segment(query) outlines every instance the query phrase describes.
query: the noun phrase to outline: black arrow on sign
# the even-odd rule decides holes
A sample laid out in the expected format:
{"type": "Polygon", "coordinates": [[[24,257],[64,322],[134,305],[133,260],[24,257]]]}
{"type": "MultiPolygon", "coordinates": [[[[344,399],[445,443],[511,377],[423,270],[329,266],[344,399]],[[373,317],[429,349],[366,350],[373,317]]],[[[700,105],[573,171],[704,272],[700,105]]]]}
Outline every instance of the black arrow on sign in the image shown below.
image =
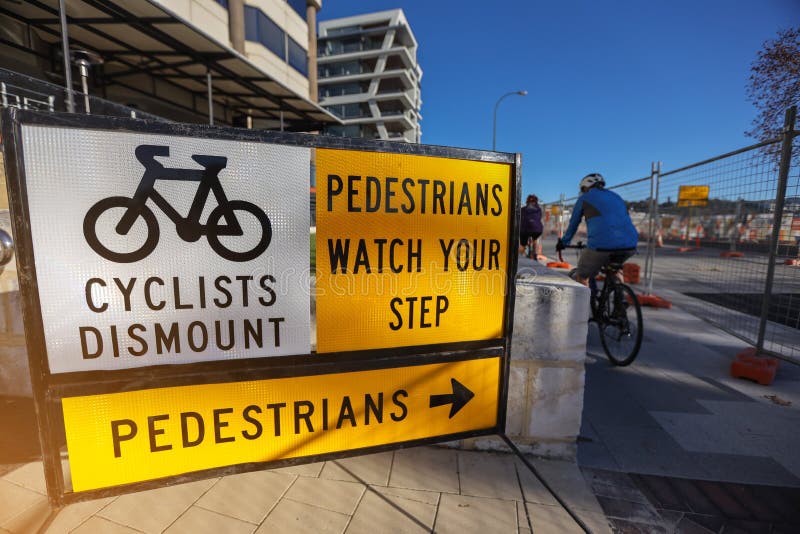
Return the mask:
{"type": "Polygon", "coordinates": [[[451,418],[473,398],[475,394],[455,379],[451,377],[451,383],[454,393],[448,394],[430,395],[430,408],[451,404],[451,409],[448,417],[451,418]]]}

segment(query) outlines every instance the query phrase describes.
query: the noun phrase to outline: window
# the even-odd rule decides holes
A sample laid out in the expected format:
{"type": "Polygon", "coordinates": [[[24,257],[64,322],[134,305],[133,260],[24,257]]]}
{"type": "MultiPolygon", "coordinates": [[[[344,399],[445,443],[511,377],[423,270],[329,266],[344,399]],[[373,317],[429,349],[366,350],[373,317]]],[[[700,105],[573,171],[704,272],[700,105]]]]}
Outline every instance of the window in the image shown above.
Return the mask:
{"type": "Polygon", "coordinates": [[[282,59],[286,61],[286,38],[285,33],[281,28],[259,9],[245,4],[245,39],[249,41],[258,42],[262,44],[282,59]]]}
{"type": "Polygon", "coordinates": [[[306,20],[306,0],[287,0],[288,3],[293,10],[305,20],[306,20]]]}
{"type": "MultiPolygon", "coordinates": [[[[258,8],[245,4],[245,40],[260,43],[306,77],[308,76],[308,58],[307,51],[297,42],[286,34],[284,30],[258,8]]],[[[290,4],[305,5],[305,0],[295,2],[289,1],[290,4]]]]}
{"type": "Polygon", "coordinates": [[[362,42],[363,38],[349,38],[341,41],[342,51],[344,53],[360,51],[362,50],[362,42]]]}
{"type": "Polygon", "coordinates": [[[331,126],[326,126],[325,130],[326,134],[336,136],[343,137],[358,138],[363,136],[360,127],[357,125],[350,125],[344,126],[335,125],[331,126]]]}
{"type": "Polygon", "coordinates": [[[223,7],[227,9],[228,9],[228,0],[216,0],[217,3],[223,7]]]}
{"type": "Polygon", "coordinates": [[[326,109],[338,117],[343,119],[364,117],[369,115],[361,103],[351,103],[341,105],[327,106],[326,109]]]}
{"type": "Polygon", "coordinates": [[[397,78],[388,78],[380,80],[379,85],[377,92],[378,94],[382,94],[401,93],[406,91],[405,87],[401,80],[397,78]]]}
{"type": "Polygon", "coordinates": [[[319,76],[324,77],[329,77],[350,75],[359,74],[363,72],[361,65],[358,61],[349,61],[349,62],[329,64],[319,66],[318,71],[319,76]]]}
{"type": "Polygon", "coordinates": [[[361,30],[361,26],[346,26],[348,27],[332,28],[328,30],[327,34],[331,36],[357,32],[361,30]]]}
{"type": "Polygon", "coordinates": [[[306,50],[290,37],[288,37],[288,64],[305,76],[308,77],[308,59],[306,50]]]}
{"type": "Polygon", "coordinates": [[[339,84],[327,86],[320,91],[322,97],[334,97],[361,93],[365,91],[359,83],[350,83],[348,84],[339,84]]]}

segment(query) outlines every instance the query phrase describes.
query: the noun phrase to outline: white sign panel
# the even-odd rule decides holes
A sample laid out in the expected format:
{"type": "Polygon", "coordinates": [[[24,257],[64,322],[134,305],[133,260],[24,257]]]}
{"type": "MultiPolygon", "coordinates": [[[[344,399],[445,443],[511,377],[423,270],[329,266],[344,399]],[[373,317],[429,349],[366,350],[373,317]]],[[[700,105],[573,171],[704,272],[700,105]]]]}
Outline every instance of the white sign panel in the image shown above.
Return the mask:
{"type": "Polygon", "coordinates": [[[50,371],[58,373],[310,353],[309,259],[309,148],[258,143],[35,126],[22,126],[27,195],[39,295],[50,371]]]}

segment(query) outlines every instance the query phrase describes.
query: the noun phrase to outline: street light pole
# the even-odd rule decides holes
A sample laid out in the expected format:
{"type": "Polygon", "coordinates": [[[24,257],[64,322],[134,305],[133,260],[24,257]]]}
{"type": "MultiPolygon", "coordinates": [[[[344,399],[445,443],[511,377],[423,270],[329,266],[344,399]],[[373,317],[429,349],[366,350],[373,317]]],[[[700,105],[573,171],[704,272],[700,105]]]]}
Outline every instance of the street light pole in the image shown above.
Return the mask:
{"type": "Polygon", "coordinates": [[[501,96],[497,101],[494,108],[493,127],[493,137],[492,150],[494,151],[496,147],[496,123],[497,113],[498,107],[501,101],[507,97],[513,95],[525,96],[528,94],[526,90],[516,91],[507,93],[501,96]]]}

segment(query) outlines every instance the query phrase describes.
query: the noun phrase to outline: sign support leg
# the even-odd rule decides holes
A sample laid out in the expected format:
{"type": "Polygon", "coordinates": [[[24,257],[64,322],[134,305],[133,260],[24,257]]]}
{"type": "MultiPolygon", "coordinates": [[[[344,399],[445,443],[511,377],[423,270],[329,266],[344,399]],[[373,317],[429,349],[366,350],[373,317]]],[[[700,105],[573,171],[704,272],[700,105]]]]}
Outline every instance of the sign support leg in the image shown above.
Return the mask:
{"type": "Polygon", "coordinates": [[[48,502],[48,509],[49,511],[48,515],[40,526],[36,529],[36,534],[44,534],[48,529],[58,515],[60,511],[64,508],[62,504],[55,505],[51,502],[48,502]]]}
{"type": "Polygon", "coordinates": [[[586,534],[591,534],[591,531],[588,527],[548,484],[541,476],[533,465],[524,456],[517,446],[503,433],[497,435],[502,438],[515,454],[527,467],[545,488],[556,500],[560,505],[573,519],[581,528],[586,534]]]}

